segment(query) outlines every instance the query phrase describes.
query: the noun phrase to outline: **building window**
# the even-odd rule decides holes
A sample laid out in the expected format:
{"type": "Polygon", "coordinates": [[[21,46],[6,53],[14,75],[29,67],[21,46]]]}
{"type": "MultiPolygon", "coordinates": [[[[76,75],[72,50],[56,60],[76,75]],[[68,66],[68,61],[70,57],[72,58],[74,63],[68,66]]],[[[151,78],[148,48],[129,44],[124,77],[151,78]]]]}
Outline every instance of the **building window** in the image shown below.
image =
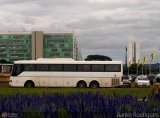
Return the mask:
{"type": "Polygon", "coordinates": [[[74,50],[72,49],[62,49],[63,52],[72,52],[74,50]]]}
{"type": "Polygon", "coordinates": [[[64,56],[67,57],[71,57],[71,54],[69,53],[64,53],[64,56]]]}
{"type": "Polygon", "coordinates": [[[65,46],[64,44],[60,44],[60,46],[61,48],[65,46]]]}
{"type": "Polygon", "coordinates": [[[58,52],[58,49],[51,49],[53,53],[54,52],[58,52]]]}

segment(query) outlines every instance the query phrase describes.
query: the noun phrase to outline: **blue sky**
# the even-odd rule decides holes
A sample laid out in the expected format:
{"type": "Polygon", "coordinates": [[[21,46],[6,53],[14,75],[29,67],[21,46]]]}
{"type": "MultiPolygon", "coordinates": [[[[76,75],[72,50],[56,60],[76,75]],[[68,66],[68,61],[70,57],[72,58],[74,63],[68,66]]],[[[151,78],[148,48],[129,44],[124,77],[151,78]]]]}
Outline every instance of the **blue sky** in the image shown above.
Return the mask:
{"type": "MultiPolygon", "coordinates": [[[[11,31],[30,31],[34,30],[53,31],[61,31],[73,31],[75,34],[80,45],[83,58],[91,54],[100,54],[104,55],[109,56],[115,60],[125,60],[125,46],[131,41],[135,41],[139,43],[141,51],[142,58],[145,54],[149,56],[151,52],[160,48],[160,6],[159,8],[160,0],[0,0],[0,32],[11,31]]],[[[154,61],[156,63],[156,57],[154,61]]]]}

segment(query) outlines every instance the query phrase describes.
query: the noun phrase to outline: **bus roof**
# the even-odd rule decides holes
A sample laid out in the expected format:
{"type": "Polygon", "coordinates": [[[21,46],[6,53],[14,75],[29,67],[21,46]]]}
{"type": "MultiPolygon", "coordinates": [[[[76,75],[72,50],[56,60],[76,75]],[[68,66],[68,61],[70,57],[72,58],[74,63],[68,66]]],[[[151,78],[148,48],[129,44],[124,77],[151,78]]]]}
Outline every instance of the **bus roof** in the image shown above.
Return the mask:
{"type": "Polygon", "coordinates": [[[26,60],[14,61],[14,64],[122,64],[122,61],[76,61],[72,59],[67,58],[67,59],[62,58],[60,59],[53,59],[55,58],[51,59],[43,58],[44,59],[30,60],[26,60]]]}

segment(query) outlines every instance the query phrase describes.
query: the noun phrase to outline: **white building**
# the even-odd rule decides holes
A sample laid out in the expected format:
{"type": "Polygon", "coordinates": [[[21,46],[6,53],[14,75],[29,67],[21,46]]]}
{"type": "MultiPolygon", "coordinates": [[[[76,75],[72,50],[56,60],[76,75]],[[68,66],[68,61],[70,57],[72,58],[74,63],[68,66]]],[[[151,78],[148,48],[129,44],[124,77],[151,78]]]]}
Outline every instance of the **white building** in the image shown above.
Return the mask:
{"type": "Polygon", "coordinates": [[[140,58],[140,48],[138,43],[136,42],[130,42],[128,43],[127,52],[127,66],[129,66],[129,62],[133,61],[131,62],[133,63],[138,63],[138,59],[140,58]]]}

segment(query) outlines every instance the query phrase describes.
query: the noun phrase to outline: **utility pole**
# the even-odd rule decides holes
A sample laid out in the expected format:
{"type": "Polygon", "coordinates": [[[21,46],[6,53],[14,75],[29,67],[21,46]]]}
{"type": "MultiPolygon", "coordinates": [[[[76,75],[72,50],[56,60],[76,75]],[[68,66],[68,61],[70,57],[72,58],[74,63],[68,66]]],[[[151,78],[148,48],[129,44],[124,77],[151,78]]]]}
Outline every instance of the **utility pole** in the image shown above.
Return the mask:
{"type": "Polygon", "coordinates": [[[158,59],[158,73],[160,73],[160,49],[158,49],[157,57],[158,59]]]}
{"type": "Polygon", "coordinates": [[[137,72],[136,72],[138,76],[138,63],[137,65],[137,72]]]}
{"type": "Polygon", "coordinates": [[[143,74],[143,67],[144,65],[142,63],[142,76],[143,74]]]}

